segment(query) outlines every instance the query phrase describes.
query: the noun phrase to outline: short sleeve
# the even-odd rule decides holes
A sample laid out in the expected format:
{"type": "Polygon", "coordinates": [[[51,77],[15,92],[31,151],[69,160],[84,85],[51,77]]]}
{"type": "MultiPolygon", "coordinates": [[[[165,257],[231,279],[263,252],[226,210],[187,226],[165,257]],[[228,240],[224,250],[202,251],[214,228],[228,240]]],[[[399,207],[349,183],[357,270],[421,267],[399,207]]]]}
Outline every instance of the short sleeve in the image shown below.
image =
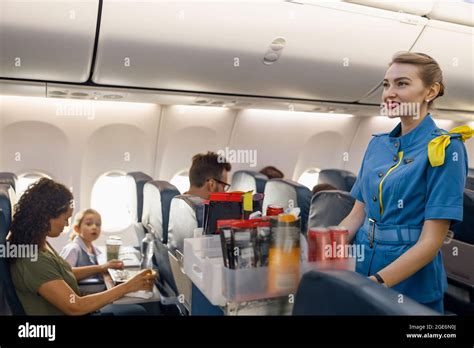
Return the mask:
{"type": "Polygon", "coordinates": [[[76,267],[77,265],[78,260],[80,251],[80,247],[77,244],[71,243],[67,245],[61,250],[60,256],[68,262],[71,266],[72,267],[76,267]]]}
{"type": "Polygon", "coordinates": [[[445,161],[443,165],[437,167],[433,167],[428,164],[427,177],[427,191],[425,207],[425,220],[442,219],[460,221],[463,219],[463,195],[468,169],[466,150],[461,140],[452,137],[450,145],[446,148],[445,155],[445,161]]]}
{"type": "Polygon", "coordinates": [[[23,267],[23,277],[25,286],[28,291],[32,293],[36,293],[40,286],[50,281],[57,280],[63,280],[58,264],[54,262],[55,261],[48,257],[40,257],[35,261],[31,261],[23,267]]]}

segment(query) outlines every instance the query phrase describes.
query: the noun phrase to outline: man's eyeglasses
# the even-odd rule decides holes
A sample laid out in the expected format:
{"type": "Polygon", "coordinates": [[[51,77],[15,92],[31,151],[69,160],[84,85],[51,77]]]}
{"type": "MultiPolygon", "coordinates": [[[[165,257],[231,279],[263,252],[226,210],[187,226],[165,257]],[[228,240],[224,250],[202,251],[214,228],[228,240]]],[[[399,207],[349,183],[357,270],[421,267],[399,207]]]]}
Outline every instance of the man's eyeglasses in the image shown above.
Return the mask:
{"type": "Polygon", "coordinates": [[[215,178],[212,178],[208,180],[212,180],[211,179],[217,182],[218,183],[222,184],[224,187],[224,191],[226,192],[230,189],[231,185],[227,183],[222,181],[215,178]]]}

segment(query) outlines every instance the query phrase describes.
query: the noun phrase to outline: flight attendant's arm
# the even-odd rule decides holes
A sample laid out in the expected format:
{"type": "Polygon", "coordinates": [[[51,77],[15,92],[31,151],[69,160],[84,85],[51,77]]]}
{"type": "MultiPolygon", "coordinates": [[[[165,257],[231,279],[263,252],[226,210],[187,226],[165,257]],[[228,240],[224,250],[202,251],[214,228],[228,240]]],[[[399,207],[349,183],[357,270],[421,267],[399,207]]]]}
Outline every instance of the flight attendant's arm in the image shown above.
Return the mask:
{"type": "MultiPolygon", "coordinates": [[[[450,220],[426,220],[423,226],[422,232],[419,239],[416,244],[397,259],[377,273],[384,279],[385,284],[389,287],[393,286],[408,278],[433,260],[442,246],[449,229],[450,220]]],[[[377,282],[374,276],[371,276],[370,279],[377,282]]]]}
{"type": "Polygon", "coordinates": [[[354,206],[351,211],[347,217],[339,225],[346,227],[349,232],[349,241],[353,240],[356,233],[362,225],[364,221],[366,216],[365,211],[365,204],[356,199],[354,206]]]}

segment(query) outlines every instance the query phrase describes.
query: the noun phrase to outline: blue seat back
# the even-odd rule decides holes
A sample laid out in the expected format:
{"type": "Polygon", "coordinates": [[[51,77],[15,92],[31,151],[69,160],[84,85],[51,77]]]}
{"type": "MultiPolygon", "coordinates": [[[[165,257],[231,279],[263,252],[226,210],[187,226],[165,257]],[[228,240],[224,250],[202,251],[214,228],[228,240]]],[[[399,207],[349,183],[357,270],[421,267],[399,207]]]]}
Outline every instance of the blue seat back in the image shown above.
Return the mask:
{"type": "Polygon", "coordinates": [[[466,183],[465,188],[470,190],[474,190],[474,176],[468,176],[466,179],[466,183]]]}
{"type": "Polygon", "coordinates": [[[346,170],[336,169],[325,169],[320,171],[318,179],[318,184],[326,183],[336,187],[336,189],[344,191],[350,191],[356,180],[356,176],[351,172],[346,170]]]}
{"type": "Polygon", "coordinates": [[[144,197],[143,202],[142,224],[144,225],[145,229],[154,233],[156,238],[160,240],[163,244],[167,244],[168,240],[168,230],[170,211],[171,202],[174,197],[180,194],[179,190],[173,185],[166,181],[161,181],[160,180],[147,182],[144,186],[143,193],[144,197]]]}
{"type": "MultiPolygon", "coordinates": [[[[0,257],[0,315],[10,314],[17,315],[24,315],[25,313],[16,293],[11,277],[10,268],[10,263],[8,259],[4,257],[0,257]]],[[[0,245],[6,246],[7,241],[6,240],[12,219],[12,210],[10,198],[12,187],[8,184],[0,184],[0,245]]]]}
{"type": "Polygon", "coordinates": [[[137,207],[136,205],[137,222],[141,222],[142,215],[143,211],[143,189],[145,184],[149,181],[153,180],[150,176],[142,172],[130,172],[126,174],[133,179],[135,183],[136,191],[137,207]]]}
{"type": "Polygon", "coordinates": [[[458,223],[454,224],[451,228],[454,234],[454,238],[460,241],[470,244],[474,244],[474,191],[465,188],[463,198],[463,221],[458,223]]]}
{"type": "Polygon", "coordinates": [[[327,191],[321,191],[317,193],[312,197],[311,202],[308,225],[308,229],[315,227],[325,227],[339,225],[342,220],[348,215],[354,206],[355,200],[350,194],[349,192],[337,190],[329,190],[327,191]]]}
{"type": "Polygon", "coordinates": [[[293,181],[286,179],[271,179],[268,180],[265,188],[263,204],[263,213],[265,213],[268,205],[278,205],[287,208],[289,200],[293,200],[295,205],[301,209],[301,230],[305,235],[307,228],[311,196],[311,191],[305,186],[293,181]]]}

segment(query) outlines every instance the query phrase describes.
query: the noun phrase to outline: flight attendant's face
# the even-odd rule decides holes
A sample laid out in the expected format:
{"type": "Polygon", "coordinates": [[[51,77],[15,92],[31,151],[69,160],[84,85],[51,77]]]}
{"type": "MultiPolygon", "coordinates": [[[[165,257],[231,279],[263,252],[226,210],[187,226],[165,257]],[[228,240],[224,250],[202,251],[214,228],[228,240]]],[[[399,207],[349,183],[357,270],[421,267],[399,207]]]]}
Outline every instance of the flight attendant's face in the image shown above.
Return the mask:
{"type": "Polygon", "coordinates": [[[405,64],[395,63],[390,66],[386,72],[383,83],[383,96],[382,94],[383,107],[386,108],[386,113],[390,118],[404,116],[422,117],[426,115],[428,107],[428,101],[434,99],[437,94],[436,88],[424,86],[423,82],[420,77],[418,67],[411,64],[405,64]]]}
{"type": "Polygon", "coordinates": [[[66,226],[69,226],[69,219],[72,215],[73,210],[70,206],[67,211],[56,218],[52,219],[50,219],[50,226],[51,228],[48,234],[49,237],[58,237],[62,232],[66,226]]]}
{"type": "Polygon", "coordinates": [[[75,226],[74,228],[76,232],[80,234],[81,237],[84,241],[91,242],[95,241],[100,235],[101,229],[101,218],[99,215],[91,213],[93,214],[86,214],[83,218],[80,226],[75,226]]]}

